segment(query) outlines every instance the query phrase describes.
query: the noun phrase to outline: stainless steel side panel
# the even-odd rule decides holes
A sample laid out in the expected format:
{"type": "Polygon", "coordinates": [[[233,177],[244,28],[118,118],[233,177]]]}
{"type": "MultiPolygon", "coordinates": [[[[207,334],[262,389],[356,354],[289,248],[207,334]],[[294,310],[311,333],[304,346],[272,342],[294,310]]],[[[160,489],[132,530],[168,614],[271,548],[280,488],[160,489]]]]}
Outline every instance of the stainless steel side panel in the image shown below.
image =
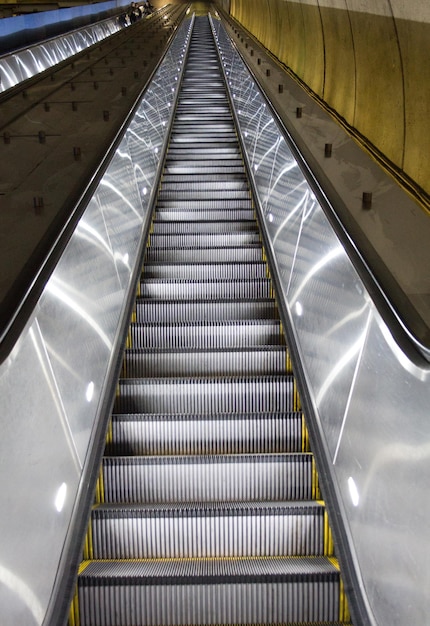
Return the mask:
{"type": "Polygon", "coordinates": [[[117,18],[113,17],[100,22],[51,39],[0,57],[0,93],[37,74],[80,52],[86,48],[108,37],[122,28],[117,18]]]}
{"type": "Polygon", "coordinates": [[[39,626],[45,617],[68,533],[73,531],[70,524],[94,430],[98,420],[107,377],[120,339],[118,335],[135,267],[140,261],[138,254],[147,219],[175,96],[181,65],[178,61],[186,46],[190,27],[189,19],[182,25],[153,82],[145,94],[134,117],[84,213],[26,328],[10,356],[0,367],[1,428],[0,445],[0,623],[4,626],[39,626]]]}
{"type": "Polygon", "coordinates": [[[428,590],[430,586],[430,563],[428,477],[430,473],[430,375],[427,367],[411,361],[395,342],[299,168],[264,100],[218,20],[213,20],[232,97],[262,210],[262,217],[271,245],[282,290],[302,364],[321,440],[338,496],[338,503],[349,538],[356,569],[367,599],[371,621],[380,626],[402,626],[428,623],[428,590]]]}

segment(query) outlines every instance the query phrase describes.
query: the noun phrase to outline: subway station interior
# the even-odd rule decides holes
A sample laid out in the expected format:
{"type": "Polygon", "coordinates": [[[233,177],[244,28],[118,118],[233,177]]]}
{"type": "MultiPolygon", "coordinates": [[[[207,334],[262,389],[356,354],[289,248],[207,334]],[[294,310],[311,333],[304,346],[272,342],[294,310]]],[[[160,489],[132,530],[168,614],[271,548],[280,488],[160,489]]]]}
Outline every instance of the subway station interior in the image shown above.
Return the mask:
{"type": "Polygon", "coordinates": [[[430,474],[430,127],[430,6],[421,0],[227,0],[183,2],[109,0],[101,3],[0,2],[0,390],[2,421],[0,444],[0,626],[424,626],[429,623],[430,555],[428,478],[430,474]]]}

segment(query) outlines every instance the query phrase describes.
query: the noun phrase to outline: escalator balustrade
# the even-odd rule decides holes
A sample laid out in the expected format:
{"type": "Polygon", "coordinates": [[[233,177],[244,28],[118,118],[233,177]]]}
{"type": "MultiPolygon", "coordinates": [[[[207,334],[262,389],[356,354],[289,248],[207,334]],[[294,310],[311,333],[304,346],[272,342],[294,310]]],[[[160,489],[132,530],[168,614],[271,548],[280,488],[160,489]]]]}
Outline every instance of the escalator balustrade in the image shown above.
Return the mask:
{"type": "Polygon", "coordinates": [[[325,509],[319,495],[318,480],[278,312],[224,82],[208,18],[196,18],[148,244],[103,461],[70,620],[81,626],[118,626],[212,624],[349,624],[349,615],[325,509]]]}

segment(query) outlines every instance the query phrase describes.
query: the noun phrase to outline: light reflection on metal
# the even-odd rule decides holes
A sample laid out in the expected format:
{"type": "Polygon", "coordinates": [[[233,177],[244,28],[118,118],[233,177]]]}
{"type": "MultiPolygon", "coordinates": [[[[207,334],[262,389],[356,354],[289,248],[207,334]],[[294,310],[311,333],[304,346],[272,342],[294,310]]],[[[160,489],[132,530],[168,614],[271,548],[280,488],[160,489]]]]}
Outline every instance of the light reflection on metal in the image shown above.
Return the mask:
{"type": "Polygon", "coordinates": [[[333,249],[312,266],[311,270],[307,273],[296,291],[291,296],[290,300],[292,305],[299,298],[303,290],[311,279],[327,265],[344,254],[343,248],[339,244],[339,246],[333,249]]]}
{"type": "Polygon", "coordinates": [[[87,402],[91,402],[92,398],[93,399],[95,387],[93,380],[88,384],[85,395],[87,402]]]}
{"type": "Polygon", "coordinates": [[[56,495],[55,500],[55,508],[59,513],[63,510],[66,499],[67,493],[67,486],[65,482],[63,482],[60,486],[56,495]]]}
{"type": "Polygon", "coordinates": [[[68,33],[39,44],[0,57],[0,93],[5,91],[25,80],[53,66],[78,53],[84,49],[108,37],[122,28],[115,17],[93,25],[89,25],[79,30],[68,33]]]}
{"type": "MultiPolygon", "coordinates": [[[[278,237],[283,232],[287,225],[304,206],[306,206],[306,202],[308,195],[307,189],[302,196],[299,202],[287,212],[286,216],[283,220],[279,225],[273,238],[273,244],[275,244],[278,237]]],[[[290,191],[297,191],[297,190],[304,186],[304,182],[302,182],[290,191]]]]}
{"type": "Polygon", "coordinates": [[[133,205],[129,199],[120,191],[116,188],[114,184],[107,180],[106,176],[101,180],[100,185],[108,188],[115,192],[124,203],[129,206],[129,207],[135,215],[141,219],[141,216],[139,212],[133,205]]]}
{"type": "Polygon", "coordinates": [[[67,307],[74,312],[85,321],[85,323],[93,329],[100,338],[110,352],[112,349],[112,343],[101,327],[91,315],[72,297],[66,293],[66,286],[60,279],[56,279],[56,281],[54,276],[49,282],[45,290],[60,301],[67,307]]]}
{"type": "Polygon", "coordinates": [[[349,491],[353,505],[356,507],[358,506],[360,499],[360,498],[357,486],[353,478],[349,476],[348,481],[348,485],[349,491]]]}
{"type": "Polygon", "coordinates": [[[43,609],[38,599],[31,589],[24,580],[15,574],[9,569],[5,567],[0,563],[0,583],[11,592],[18,597],[22,604],[28,609],[32,616],[35,624],[40,624],[43,622],[45,614],[43,609]]]}
{"type": "Polygon", "coordinates": [[[82,463],[68,422],[66,418],[64,407],[57,385],[53,371],[51,362],[48,356],[47,347],[43,341],[38,322],[29,329],[29,336],[32,343],[40,365],[40,371],[43,372],[43,377],[46,382],[46,386],[49,392],[49,398],[54,404],[58,416],[64,432],[65,432],[67,444],[70,451],[73,462],[78,472],[82,470],[82,463]]]}

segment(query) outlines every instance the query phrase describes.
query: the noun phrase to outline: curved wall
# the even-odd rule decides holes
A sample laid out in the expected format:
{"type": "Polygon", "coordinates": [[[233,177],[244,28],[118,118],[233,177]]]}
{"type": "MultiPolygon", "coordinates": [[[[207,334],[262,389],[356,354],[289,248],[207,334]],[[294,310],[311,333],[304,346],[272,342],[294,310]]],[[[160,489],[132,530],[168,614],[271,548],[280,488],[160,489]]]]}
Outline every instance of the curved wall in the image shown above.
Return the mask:
{"type": "Polygon", "coordinates": [[[398,168],[403,171],[428,193],[430,193],[430,161],[428,157],[428,145],[430,134],[430,117],[425,113],[430,99],[430,66],[427,61],[430,55],[430,4],[425,0],[357,0],[230,0],[230,13],[283,63],[287,66],[350,125],[366,138],[398,168]]]}

